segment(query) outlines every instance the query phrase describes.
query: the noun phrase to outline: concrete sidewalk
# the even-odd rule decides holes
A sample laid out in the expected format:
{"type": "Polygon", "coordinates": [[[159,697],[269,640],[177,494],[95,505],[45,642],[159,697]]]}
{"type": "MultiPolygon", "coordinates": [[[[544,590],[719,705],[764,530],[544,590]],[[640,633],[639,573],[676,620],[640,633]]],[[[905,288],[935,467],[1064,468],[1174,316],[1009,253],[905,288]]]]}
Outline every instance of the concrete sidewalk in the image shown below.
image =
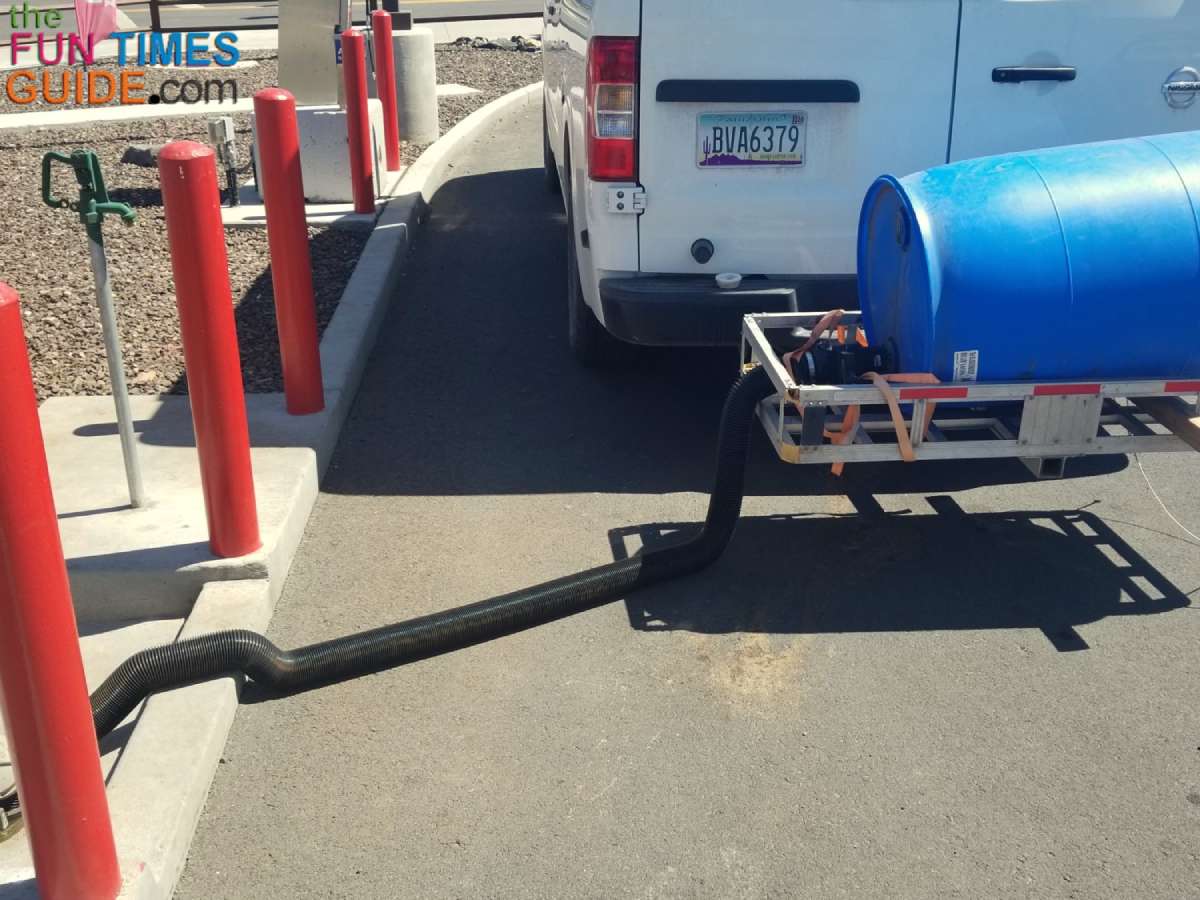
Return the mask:
{"type": "MultiPolygon", "coordinates": [[[[1155,505],[1137,468],[1122,458],[1091,461],[1065,482],[1032,482],[1019,462],[849,467],[845,479],[780,464],[756,438],[744,519],[727,556],[710,571],[563,622],[355,682],[240,709],[177,895],[181,900],[262,898],[772,898],[1181,898],[1194,896],[1200,873],[1200,716],[1195,686],[1200,660],[1200,555],[1155,505]]],[[[288,648],[476,600],[609,561],[704,515],[720,404],[737,368],[732,351],[655,353],[631,372],[584,372],[566,353],[562,209],[541,188],[541,121],[536,105],[480,141],[442,192],[380,339],[269,633],[288,648]]],[[[1144,459],[1150,478],[1190,529],[1200,528],[1200,460],[1186,454],[1144,459]]]]}

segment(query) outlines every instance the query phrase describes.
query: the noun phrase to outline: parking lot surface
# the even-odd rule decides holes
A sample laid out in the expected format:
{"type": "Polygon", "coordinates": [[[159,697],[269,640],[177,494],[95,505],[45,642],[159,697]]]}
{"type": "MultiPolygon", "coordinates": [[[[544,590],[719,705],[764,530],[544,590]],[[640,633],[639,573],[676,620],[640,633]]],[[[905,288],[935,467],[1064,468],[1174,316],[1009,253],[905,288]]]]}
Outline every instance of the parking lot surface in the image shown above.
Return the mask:
{"type": "MultiPolygon", "coordinates": [[[[848,467],[844,478],[778,463],[761,435],[755,441],[744,520],[727,555],[711,571],[533,631],[391,672],[282,700],[242,705],[177,895],[181,898],[734,897],[1186,898],[1200,882],[1200,628],[1198,548],[1164,516],[1133,459],[1091,460],[1065,481],[1033,482],[1019,462],[848,467]]],[[[582,371],[566,352],[562,211],[540,188],[540,110],[533,107],[482,138],[440,195],[387,321],[269,635],[286,648],[495,595],[611,560],[704,515],[720,402],[737,369],[734,351],[653,352],[627,373],[582,371]]],[[[1141,460],[1162,497],[1193,531],[1200,531],[1200,459],[1176,453],[1141,460]]]]}

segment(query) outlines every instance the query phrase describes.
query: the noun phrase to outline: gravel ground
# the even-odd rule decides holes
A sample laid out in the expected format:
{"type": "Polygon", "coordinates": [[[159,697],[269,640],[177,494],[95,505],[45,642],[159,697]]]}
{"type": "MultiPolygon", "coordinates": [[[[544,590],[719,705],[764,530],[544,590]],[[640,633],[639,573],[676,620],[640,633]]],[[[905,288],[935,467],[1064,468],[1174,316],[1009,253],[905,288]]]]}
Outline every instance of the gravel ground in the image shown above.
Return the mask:
{"type": "MultiPolygon", "coordinates": [[[[86,147],[98,151],[112,198],[131,204],[138,212],[138,222],[127,228],[111,218],[105,222],[105,237],[130,388],[137,393],[187,392],[157,171],[119,163],[125,148],[134,143],[158,144],[173,139],[207,140],[204,115],[121,123],[106,122],[68,128],[38,128],[0,133],[0,193],[12,203],[10,226],[0,232],[0,276],[21,294],[27,340],[39,399],[57,395],[109,393],[108,381],[85,234],[75,214],[43,206],[39,192],[40,163],[45,151],[86,147]]],[[[245,385],[248,392],[270,392],[282,389],[265,231],[233,229],[226,237],[245,385]]],[[[438,47],[439,80],[478,87],[481,94],[444,99],[440,107],[443,131],[494,98],[540,78],[541,60],[538,53],[438,47]]],[[[320,329],[328,323],[368,236],[364,233],[312,228],[310,234],[320,329]]],[[[235,69],[243,96],[275,81],[275,59],[258,55],[258,66],[235,69]]],[[[235,116],[240,158],[249,159],[250,116],[235,116]]],[[[59,192],[75,197],[74,180],[63,170],[57,184],[59,192]]],[[[405,147],[406,160],[415,159],[422,147],[405,147]]],[[[14,112],[13,106],[0,104],[0,112],[14,112]]]]}

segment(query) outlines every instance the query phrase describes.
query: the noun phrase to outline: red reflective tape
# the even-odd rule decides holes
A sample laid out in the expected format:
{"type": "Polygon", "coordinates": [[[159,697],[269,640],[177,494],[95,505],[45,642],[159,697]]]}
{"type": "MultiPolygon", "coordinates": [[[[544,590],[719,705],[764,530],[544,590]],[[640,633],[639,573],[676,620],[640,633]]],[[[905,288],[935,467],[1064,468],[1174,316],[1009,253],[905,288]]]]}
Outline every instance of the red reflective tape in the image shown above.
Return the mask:
{"type": "Polygon", "coordinates": [[[1170,381],[1165,383],[1164,387],[1164,391],[1168,393],[1179,393],[1196,391],[1200,391],[1200,381],[1170,381]]]}
{"type": "Polygon", "coordinates": [[[901,400],[944,399],[967,399],[969,391],[967,387],[923,387],[921,388],[907,388],[901,389],[899,395],[901,400]]]}
{"type": "Polygon", "coordinates": [[[1034,387],[1033,396],[1077,395],[1099,395],[1101,390],[1101,384],[1072,384],[1052,385],[1038,385],[1034,387]]]}

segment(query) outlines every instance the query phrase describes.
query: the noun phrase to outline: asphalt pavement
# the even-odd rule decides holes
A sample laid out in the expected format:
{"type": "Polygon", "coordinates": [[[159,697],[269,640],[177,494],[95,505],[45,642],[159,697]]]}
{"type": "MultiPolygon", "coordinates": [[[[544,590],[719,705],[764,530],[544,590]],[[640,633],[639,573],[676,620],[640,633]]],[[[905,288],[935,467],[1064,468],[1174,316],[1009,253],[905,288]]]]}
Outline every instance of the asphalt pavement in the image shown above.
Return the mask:
{"type": "MultiPolygon", "coordinates": [[[[240,709],[177,894],[178,898],[868,898],[1192,898],[1200,881],[1200,624],[1198,548],[1167,519],[1132,460],[1096,459],[1062,482],[1033,482],[1018,462],[851,466],[843,479],[777,462],[761,434],[755,440],[744,519],[726,556],[710,571],[549,626],[381,675],[240,709]]],[[[540,186],[540,110],[505,119],[474,146],[440,194],[381,336],[269,634],[286,648],[458,605],[603,563],[703,517],[720,402],[737,369],[732,351],[654,352],[623,374],[582,371],[566,352],[562,212],[540,186]]],[[[1145,471],[1185,524],[1200,532],[1200,459],[1178,453],[1144,458],[1145,471]]]]}

